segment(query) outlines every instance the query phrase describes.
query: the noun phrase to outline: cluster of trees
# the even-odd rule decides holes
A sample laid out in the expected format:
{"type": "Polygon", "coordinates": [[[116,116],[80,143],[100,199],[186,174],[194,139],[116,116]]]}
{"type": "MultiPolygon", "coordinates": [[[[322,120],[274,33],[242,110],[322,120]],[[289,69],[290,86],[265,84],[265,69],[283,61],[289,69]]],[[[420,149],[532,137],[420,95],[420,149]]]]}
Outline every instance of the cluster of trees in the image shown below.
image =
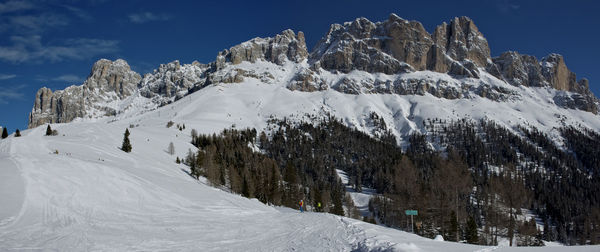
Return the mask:
{"type": "Polygon", "coordinates": [[[257,130],[251,129],[240,130],[232,129],[227,129],[217,135],[198,135],[193,130],[192,135],[192,144],[198,148],[197,152],[190,151],[183,162],[190,167],[190,174],[195,177],[204,176],[215,186],[228,188],[233,192],[241,194],[247,197],[253,197],[265,203],[288,206],[297,209],[299,201],[317,193],[313,191],[309,192],[304,183],[299,179],[300,175],[293,163],[289,162],[281,166],[273,159],[262,153],[256,151],[257,130]]]}
{"type": "Polygon", "coordinates": [[[539,239],[556,240],[569,244],[596,244],[600,235],[600,183],[597,147],[600,143],[600,136],[590,129],[570,127],[560,129],[566,148],[561,150],[547,135],[534,128],[520,127],[510,130],[487,120],[475,121],[464,120],[454,121],[430,120],[425,123],[428,134],[416,137],[430,143],[457,151],[470,169],[475,189],[470,197],[472,202],[467,205],[480,225],[484,225],[485,243],[495,243],[498,230],[509,237],[518,236],[517,243],[526,245],[539,244],[539,239]],[[521,208],[533,209],[546,225],[542,231],[525,228],[532,223],[515,221],[515,214],[520,214],[521,208]],[[497,205],[508,207],[508,212],[497,205]]]}
{"type": "Polygon", "coordinates": [[[266,131],[226,129],[219,134],[201,135],[192,130],[192,143],[198,151],[190,151],[183,162],[190,167],[190,174],[195,177],[206,176],[212,184],[267,203],[297,208],[300,198],[314,209],[321,202],[320,210],[344,215],[344,206],[351,210],[351,201],[345,197],[345,190],[335,170],[342,170],[347,174],[354,190],[361,191],[363,187],[374,188],[379,195],[371,200],[369,207],[378,223],[398,228],[413,228],[421,235],[431,237],[440,234],[448,240],[482,244],[497,244],[499,236],[508,237],[519,245],[542,245],[541,240],[556,240],[569,244],[596,244],[600,235],[600,204],[599,157],[600,135],[593,131],[571,127],[559,130],[565,140],[566,149],[560,148],[546,135],[535,129],[522,127],[509,130],[490,121],[458,121],[428,120],[424,122],[426,134],[413,134],[407,137],[409,144],[404,152],[398,145],[395,138],[385,127],[385,122],[376,115],[370,115],[372,127],[379,127],[375,138],[349,127],[332,117],[295,122],[285,119],[270,119],[266,131]],[[530,209],[541,218],[545,228],[538,230],[534,220],[523,220],[523,209],[530,209]],[[408,209],[419,209],[414,228],[407,226],[408,217],[403,212],[408,209]]]}
{"type": "Polygon", "coordinates": [[[428,143],[422,135],[414,135],[410,137],[411,144],[405,153],[398,154],[401,158],[385,166],[371,168],[377,170],[378,175],[373,179],[384,178],[383,188],[376,183],[376,189],[381,194],[370,201],[369,208],[381,223],[392,227],[414,229],[416,233],[432,238],[439,234],[451,241],[466,241],[470,243],[480,243],[478,235],[478,228],[476,212],[471,211],[473,178],[464,160],[456,150],[448,149],[447,153],[435,152],[428,147],[428,143]],[[403,212],[408,209],[419,209],[419,214],[414,227],[407,226],[409,217],[403,212]]]}
{"type": "MultiPolygon", "coordinates": [[[[1,139],[4,139],[8,137],[8,133],[7,128],[4,127],[2,128],[1,139]]],[[[20,129],[16,129],[14,137],[20,137],[21,135],[20,131],[18,130],[20,129]]]]}

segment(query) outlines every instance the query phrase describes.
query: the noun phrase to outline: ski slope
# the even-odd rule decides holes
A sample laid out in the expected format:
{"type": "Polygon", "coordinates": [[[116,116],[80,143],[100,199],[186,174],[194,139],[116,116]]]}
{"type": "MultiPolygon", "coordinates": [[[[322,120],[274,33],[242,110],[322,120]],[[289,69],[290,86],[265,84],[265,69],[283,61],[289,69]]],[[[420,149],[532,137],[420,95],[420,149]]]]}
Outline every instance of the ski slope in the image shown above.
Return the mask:
{"type": "MultiPolygon", "coordinates": [[[[115,117],[52,125],[60,134],[56,136],[45,136],[45,126],[23,131],[20,138],[10,137],[0,141],[0,251],[25,250],[86,251],[90,250],[115,251],[442,251],[600,251],[600,247],[569,247],[523,248],[487,247],[432,240],[404,232],[324,213],[302,213],[286,208],[267,206],[254,199],[247,199],[207,185],[205,180],[198,181],[187,175],[185,166],[174,164],[175,156],[183,157],[188,150],[194,148],[190,143],[190,129],[196,129],[201,133],[213,133],[232,126],[264,128],[270,115],[285,116],[328,111],[350,124],[359,127],[362,113],[375,108],[382,114],[406,119],[403,113],[417,109],[434,111],[427,106],[440,99],[429,97],[403,97],[392,95],[349,95],[331,91],[307,93],[291,91],[279,85],[270,85],[250,80],[240,84],[216,85],[205,88],[172,104],[147,113],[130,113],[115,117]],[[119,150],[125,129],[131,125],[132,153],[125,153],[119,150]],[[184,131],[164,127],[169,120],[187,125],[184,131]],[[170,142],[174,142],[176,155],[169,155],[166,150],[170,142]]],[[[453,109],[452,104],[464,101],[441,101],[449,104],[443,109],[453,109]]]]}

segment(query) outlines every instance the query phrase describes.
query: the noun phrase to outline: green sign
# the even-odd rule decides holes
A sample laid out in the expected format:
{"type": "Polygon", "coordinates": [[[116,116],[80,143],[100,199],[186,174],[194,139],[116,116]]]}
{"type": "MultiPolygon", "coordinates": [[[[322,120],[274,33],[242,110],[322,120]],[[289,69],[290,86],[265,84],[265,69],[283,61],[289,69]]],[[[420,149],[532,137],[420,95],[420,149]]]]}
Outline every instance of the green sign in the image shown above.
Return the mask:
{"type": "Polygon", "coordinates": [[[405,210],[405,214],[410,216],[411,215],[418,215],[418,211],[416,210],[405,210]]]}

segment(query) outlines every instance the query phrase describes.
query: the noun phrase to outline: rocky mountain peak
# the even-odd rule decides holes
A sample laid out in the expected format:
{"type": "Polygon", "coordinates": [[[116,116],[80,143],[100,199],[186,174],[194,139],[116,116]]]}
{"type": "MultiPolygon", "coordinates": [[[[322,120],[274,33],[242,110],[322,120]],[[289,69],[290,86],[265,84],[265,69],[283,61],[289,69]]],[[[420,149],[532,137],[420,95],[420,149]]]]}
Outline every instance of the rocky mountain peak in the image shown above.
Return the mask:
{"type": "Polygon", "coordinates": [[[145,74],[139,85],[140,94],[147,98],[151,98],[161,105],[173,101],[172,98],[177,99],[182,97],[188,93],[193,88],[204,85],[206,72],[208,65],[199,63],[195,61],[191,64],[185,64],[181,65],[179,61],[177,60],[166,64],[160,64],[160,66],[151,73],[145,74]]]}
{"type": "Polygon", "coordinates": [[[232,47],[230,49],[222,51],[218,54],[215,64],[217,69],[224,67],[225,63],[238,64],[243,61],[254,62],[261,60],[272,62],[281,66],[287,60],[298,63],[307,58],[308,56],[304,35],[301,31],[295,34],[292,30],[288,29],[273,37],[261,38],[255,38],[232,47]]]}
{"type": "Polygon", "coordinates": [[[559,90],[574,91],[578,90],[575,74],[570,71],[567,67],[565,62],[563,56],[558,54],[553,53],[541,59],[542,69],[542,73],[546,79],[552,87],[559,90]]]}
{"type": "Polygon", "coordinates": [[[380,72],[388,74],[393,74],[413,71],[428,70],[472,77],[478,77],[477,67],[486,67],[490,61],[490,51],[486,40],[475,25],[472,20],[466,17],[458,17],[452,20],[449,25],[445,23],[437,27],[433,34],[428,33],[420,22],[405,20],[392,13],[386,21],[374,23],[365,18],[359,18],[351,22],[347,22],[342,25],[336,24],[332,25],[328,33],[319,42],[310,56],[311,61],[326,70],[332,70],[346,73],[352,70],[361,70],[369,72],[380,72]]]}
{"type": "Polygon", "coordinates": [[[137,89],[137,84],[141,81],[141,76],[132,70],[125,60],[120,59],[113,61],[105,59],[101,59],[94,63],[88,77],[82,85],[78,86],[71,86],[65,89],[54,92],[45,87],[38,90],[32,111],[29,117],[29,128],[48,123],[59,123],[72,121],[74,118],[83,117],[89,114],[92,110],[100,116],[105,115],[112,115],[116,114],[116,110],[112,107],[98,104],[105,104],[131,96],[137,89]]]}
{"type": "Polygon", "coordinates": [[[137,86],[141,79],[141,75],[133,71],[125,60],[119,59],[112,61],[106,59],[102,59],[94,63],[90,74],[83,85],[87,90],[92,91],[96,90],[100,92],[115,92],[121,99],[130,95],[136,90],[137,86]]]}
{"type": "Polygon", "coordinates": [[[451,21],[449,25],[445,23],[439,26],[434,33],[434,40],[439,43],[438,45],[445,47],[447,56],[458,61],[470,60],[478,66],[481,67],[485,67],[490,59],[490,51],[487,40],[485,38],[471,19],[463,16],[464,17],[456,17],[451,21]]]}

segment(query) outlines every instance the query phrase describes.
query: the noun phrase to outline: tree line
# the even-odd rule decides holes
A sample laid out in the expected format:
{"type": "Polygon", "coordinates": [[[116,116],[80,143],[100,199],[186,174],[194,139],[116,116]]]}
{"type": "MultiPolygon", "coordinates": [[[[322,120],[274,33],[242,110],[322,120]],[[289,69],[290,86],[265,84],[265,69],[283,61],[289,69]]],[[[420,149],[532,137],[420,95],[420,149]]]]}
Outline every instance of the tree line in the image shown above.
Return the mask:
{"type": "Polygon", "coordinates": [[[198,149],[189,152],[183,162],[190,167],[190,174],[195,177],[205,176],[212,185],[225,188],[248,197],[254,197],[265,203],[297,208],[300,198],[313,209],[344,215],[344,207],[351,209],[352,202],[345,197],[344,187],[335,170],[345,171],[353,188],[358,192],[364,187],[374,188],[379,196],[373,198],[369,205],[374,220],[381,224],[402,229],[409,228],[404,209],[419,209],[419,214],[414,228],[420,235],[431,237],[440,234],[448,240],[482,244],[498,244],[498,237],[508,237],[519,245],[542,245],[541,240],[556,240],[569,244],[597,244],[600,233],[600,187],[598,171],[600,135],[591,130],[572,127],[560,129],[566,148],[559,147],[547,135],[532,127],[505,128],[491,121],[474,121],[468,120],[446,121],[438,119],[424,121],[425,132],[407,135],[408,147],[403,151],[378,115],[371,115],[372,125],[378,128],[374,137],[349,127],[332,116],[304,121],[293,121],[286,119],[270,119],[266,130],[260,133],[253,129],[227,129],[219,134],[199,135],[192,130],[192,143],[198,149]],[[522,220],[523,209],[532,210],[544,227],[538,228],[534,219],[522,220]]]}

